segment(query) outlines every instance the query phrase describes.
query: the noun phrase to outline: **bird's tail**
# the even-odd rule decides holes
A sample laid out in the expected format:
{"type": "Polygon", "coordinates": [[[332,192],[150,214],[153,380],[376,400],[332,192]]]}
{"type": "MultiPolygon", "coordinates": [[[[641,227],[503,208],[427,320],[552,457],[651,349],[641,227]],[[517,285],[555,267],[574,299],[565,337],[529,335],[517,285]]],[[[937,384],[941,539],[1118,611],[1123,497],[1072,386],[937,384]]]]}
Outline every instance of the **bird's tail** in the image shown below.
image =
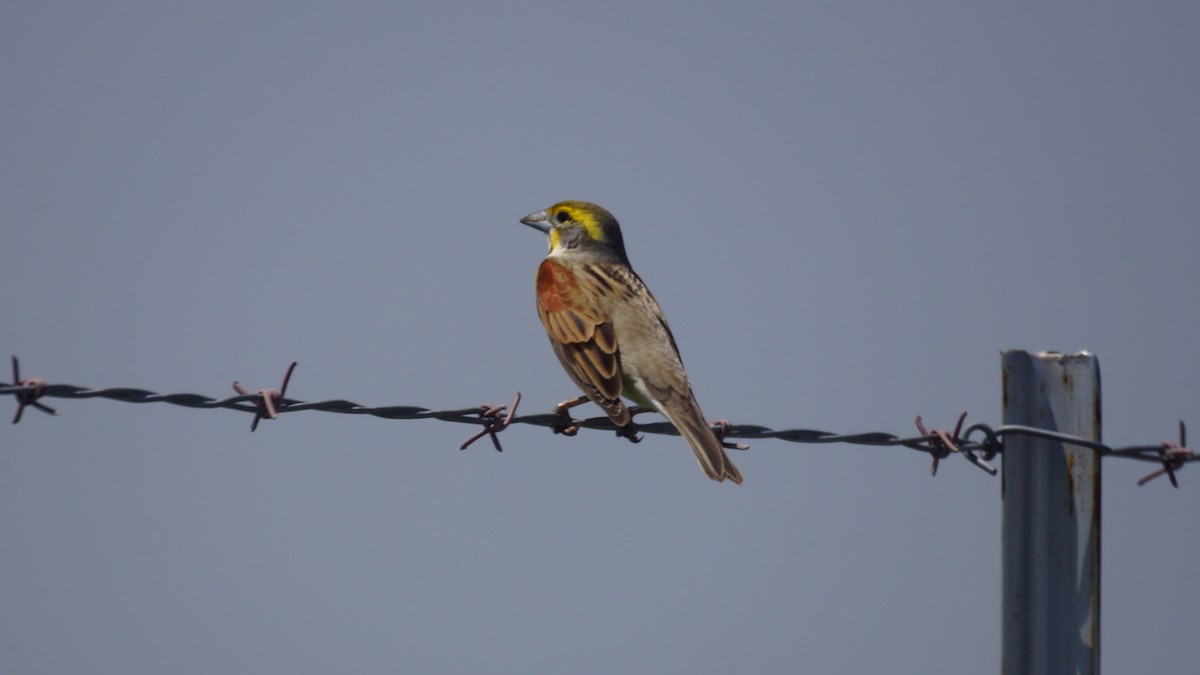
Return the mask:
{"type": "Polygon", "coordinates": [[[710,478],[718,481],[729,480],[736,484],[741,484],[743,480],[742,475],[726,454],[719,440],[705,421],[698,407],[693,401],[691,407],[693,409],[682,415],[674,416],[664,414],[691,446],[701,467],[710,478]]]}

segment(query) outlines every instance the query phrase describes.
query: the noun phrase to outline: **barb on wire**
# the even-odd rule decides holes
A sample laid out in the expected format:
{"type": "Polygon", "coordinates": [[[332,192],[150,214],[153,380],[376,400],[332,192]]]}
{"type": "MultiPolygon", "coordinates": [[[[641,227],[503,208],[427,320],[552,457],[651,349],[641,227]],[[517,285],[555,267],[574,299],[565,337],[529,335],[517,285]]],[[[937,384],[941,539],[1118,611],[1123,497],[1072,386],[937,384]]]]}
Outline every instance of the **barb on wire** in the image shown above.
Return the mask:
{"type": "MultiPolygon", "coordinates": [[[[0,383],[0,395],[14,395],[19,405],[15,422],[28,405],[53,413],[58,412],[37,400],[46,397],[76,399],[103,398],[132,403],[158,402],[199,409],[223,408],[253,414],[252,431],[261,419],[275,419],[279,414],[309,410],[401,420],[431,419],[482,426],[461,447],[466,448],[487,434],[498,451],[502,451],[497,434],[514,424],[528,424],[562,432],[564,423],[561,412],[516,416],[519,393],[509,406],[484,406],[441,410],[399,405],[372,407],[341,399],[307,402],[288,399],[284,395],[296,363],[290,365],[279,390],[265,389],[251,395],[235,381],[236,398],[216,399],[192,393],[163,394],[136,388],[93,389],[65,384],[48,384],[37,378],[20,379],[14,356],[14,384],[0,383]]],[[[927,430],[918,416],[917,421],[918,436],[902,437],[882,432],[841,434],[809,429],[772,429],[764,426],[731,424],[721,419],[713,428],[726,448],[745,449],[745,444],[731,443],[727,439],[774,439],[794,443],[817,444],[839,443],[880,447],[904,447],[931,455],[935,475],[941,459],[957,453],[976,466],[994,476],[998,471],[988,463],[1003,450],[1003,439],[1010,435],[1028,435],[1094,449],[1102,455],[1154,462],[1162,467],[1143,478],[1139,485],[1164,474],[1177,486],[1176,473],[1187,463],[1200,460],[1200,456],[1186,446],[1185,429],[1181,426],[1179,443],[1113,448],[1095,441],[1059,432],[1019,425],[992,426],[977,422],[963,428],[965,412],[951,431],[940,429],[927,430]]],[[[571,421],[572,430],[585,429],[617,431],[607,416],[571,421]]],[[[680,435],[668,421],[638,424],[637,431],[652,434],[680,435]]]]}
{"type": "MultiPolygon", "coordinates": [[[[952,453],[958,453],[975,465],[994,476],[997,472],[995,467],[980,459],[970,450],[961,448],[959,442],[959,435],[962,430],[962,425],[968,416],[965,410],[954,425],[954,433],[943,429],[925,430],[925,424],[918,414],[916,421],[918,430],[922,436],[931,437],[929,454],[934,458],[929,468],[929,476],[937,476],[937,466],[952,453]]],[[[996,454],[994,449],[991,454],[996,454]]]]}
{"type": "MultiPolygon", "coordinates": [[[[292,374],[298,363],[293,361],[286,370],[280,389],[260,389],[256,397],[255,416],[250,426],[253,433],[262,419],[277,419],[279,409],[285,401],[284,397],[292,374]]],[[[232,386],[235,391],[242,396],[252,396],[240,385],[239,381],[234,381],[232,386]]]]}
{"type": "Polygon", "coordinates": [[[460,450],[464,450],[476,441],[486,435],[490,436],[497,452],[504,452],[498,439],[497,434],[507,428],[512,421],[521,398],[521,393],[517,392],[510,406],[492,406],[488,404],[482,405],[479,414],[481,420],[486,420],[486,426],[468,439],[460,446],[460,450]],[[499,414],[507,408],[508,412],[502,419],[499,414]]]}
{"type": "Polygon", "coordinates": [[[13,354],[11,360],[12,366],[13,380],[21,390],[14,393],[18,402],[18,407],[11,424],[16,424],[21,420],[25,408],[31,406],[48,414],[55,415],[59,414],[57,410],[43,404],[37,400],[46,394],[46,383],[40,378],[32,377],[24,379],[20,378],[19,359],[13,354]]]}
{"type": "Polygon", "coordinates": [[[1179,444],[1168,441],[1163,443],[1160,450],[1162,467],[1148,474],[1137,481],[1138,486],[1142,485],[1166,473],[1172,486],[1178,489],[1178,483],[1175,472],[1182,469],[1185,462],[1196,457],[1195,453],[1187,447],[1185,423],[1181,420],[1179,424],[1179,444]]]}

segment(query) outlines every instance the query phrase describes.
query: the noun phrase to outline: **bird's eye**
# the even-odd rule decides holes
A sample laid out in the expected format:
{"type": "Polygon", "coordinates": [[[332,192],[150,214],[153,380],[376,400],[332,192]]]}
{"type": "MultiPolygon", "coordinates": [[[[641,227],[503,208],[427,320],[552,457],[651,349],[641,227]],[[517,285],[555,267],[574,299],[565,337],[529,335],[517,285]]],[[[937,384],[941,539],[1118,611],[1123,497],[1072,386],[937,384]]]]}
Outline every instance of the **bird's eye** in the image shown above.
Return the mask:
{"type": "Polygon", "coordinates": [[[560,224],[565,224],[569,219],[569,214],[564,210],[559,210],[555,215],[555,220],[560,224]]]}

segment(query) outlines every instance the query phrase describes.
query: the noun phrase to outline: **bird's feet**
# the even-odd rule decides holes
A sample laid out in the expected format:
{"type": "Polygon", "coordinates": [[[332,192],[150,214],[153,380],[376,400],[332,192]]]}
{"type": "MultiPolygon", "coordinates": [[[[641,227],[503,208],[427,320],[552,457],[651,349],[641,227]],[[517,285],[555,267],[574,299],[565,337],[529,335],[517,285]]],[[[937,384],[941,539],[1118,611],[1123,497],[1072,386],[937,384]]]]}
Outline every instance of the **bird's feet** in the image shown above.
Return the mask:
{"type": "Polygon", "coordinates": [[[642,439],[641,435],[637,433],[638,425],[631,420],[627,425],[617,427],[616,432],[617,436],[625,438],[634,443],[640,443],[642,439]]]}
{"type": "Polygon", "coordinates": [[[630,408],[631,421],[626,426],[616,428],[616,434],[620,437],[626,438],[633,443],[640,443],[643,437],[637,431],[639,427],[632,418],[637,415],[649,412],[658,412],[653,409],[638,406],[630,408]]]}
{"type": "Polygon", "coordinates": [[[552,431],[556,434],[561,434],[569,436],[573,436],[577,434],[580,427],[569,414],[569,410],[588,401],[588,397],[582,395],[575,398],[564,401],[558,404],[554,410],[554,414],[560,418],[558,423],[552,427],[552,431]]]}
{"type": "Polygon", "coordinates": [[[727,449],[746,450],[750,447],[745,444],[731,442],[725,440],[725,436],[728,434],[732,427],[731,421],[725,419],[720,419],[709,422],[709,426],[723,447],[727,449]]]}

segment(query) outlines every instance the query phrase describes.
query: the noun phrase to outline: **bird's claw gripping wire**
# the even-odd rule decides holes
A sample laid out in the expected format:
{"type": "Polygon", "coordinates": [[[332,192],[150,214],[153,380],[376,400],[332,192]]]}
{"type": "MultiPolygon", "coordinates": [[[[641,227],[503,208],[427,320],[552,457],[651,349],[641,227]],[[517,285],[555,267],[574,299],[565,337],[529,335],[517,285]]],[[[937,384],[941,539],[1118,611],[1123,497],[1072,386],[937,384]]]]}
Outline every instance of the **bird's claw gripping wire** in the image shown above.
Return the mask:
{"type": "Polygon", "coordinates": [[[583,394],[577,397],[563,401],[556,405],[553,412],[560,420],[552,427],[552,431],[556,434],[562,434],[568,436],[572,436],[576,435],[581,427],[569,414],[569,410],[588,401],[588,397],[583,394]]]}
{"type": "MultiPolygon", "coordinates": [[[[574,398],[563,401],[554,407],[553,414],[559,418],[551,428],[554,433],[569,436],[575,436],[582,427],[579,422],[573,419],[569,413],[570,409],[585,403],[590,400],[585,394],[574,398]]],[[[642,437],[638,432],[638,425],[632,421],[633,416],[648,411],[648,409],[635,407],[630,409],[631,421],[625,425],[616,427],[616,435],[627,439],[634,443],[641,443],[642,437]]]]}
{"type": "Polygon", "coordinates": [[[631,421],[626,425],[622,427],[617,427],[616,432],[617,436],[625,438],[634,443],[639,443],[643,440],[643,436],[639,431],[640,427],[633,419],[638,415],[650,412],[658,412],[652,408],[634,406],[629,409],[631,421]]]}
{"type": "Polygon", "coordinates": [[[1195,456],[1194,452],[1186,446],[1186,428],[1184,422],[1179,421],[1179,444],[1167,440],[1162,445],[1160,451],[1162,467],[1148,474],[1137,481],[1137,485],[1141,486],[1153,479],[1166,473],[1173,487],[1178,488],[1178,481],[1174,472],[1182,469],[1186,460],[1195,456]]]}
{"type": "MultiPolygon", "coordinates": [[[[260,389],[257,395],[255,416],[252,422],[251,431],[255,431],[261,419],[276,419],[285,396],[287,387],[297,362],[291,362],[285,374],[281,386],[278,390],[272,389],[260,389]]],[[[237,393],[243,396],[252,395],[242,387],[239,382],[235,381],[232,386],[237,393]]]]}
{"type": "Polygon", "coordinates": [[[18,404],[18,408],[12,421],[15,425],[21,420],[25,408],[31,406],[48,414],[59,415],[58,411],[38,401],[45,393],[47,385],[43,379],[34,377],[21,379],[19,369],[19,360],[14,354],[11,358],[12,364],[13,382],[25,389],[15,394],[18,404]]]}
{"type": "Polygon", "coordinates": [[[726,419],[718,419],[708,423],[710,428],[721,444],[723,448],[738,450],[748,450],[749,446],[747,444],[731,442],[724,440],[732,428],[732,423],[726,419]]]}
{"type": "Polygon", "coordinates": [[[633,443],[640,443],[643,439],[642,435],[638,433],[638,424],[632,420],[627,424],[616,428],[616,435],[627,439],[633,443]]]}
{"type": "Polygon", "coordinates": [[[507,428],[511,422],[515,414],[521,398],[521,393],[517,392],[510,406],[492,406],[488,404],[481,405],[480,419],[485,421],[485,427],[469,438],[459,448],[463,450],[486,435],[490,436],[497,452],[504,452],[498,439],[497,434],[507,428]],[[508,413],[501,417],[501,413],[507,409],[508,413]]]}

